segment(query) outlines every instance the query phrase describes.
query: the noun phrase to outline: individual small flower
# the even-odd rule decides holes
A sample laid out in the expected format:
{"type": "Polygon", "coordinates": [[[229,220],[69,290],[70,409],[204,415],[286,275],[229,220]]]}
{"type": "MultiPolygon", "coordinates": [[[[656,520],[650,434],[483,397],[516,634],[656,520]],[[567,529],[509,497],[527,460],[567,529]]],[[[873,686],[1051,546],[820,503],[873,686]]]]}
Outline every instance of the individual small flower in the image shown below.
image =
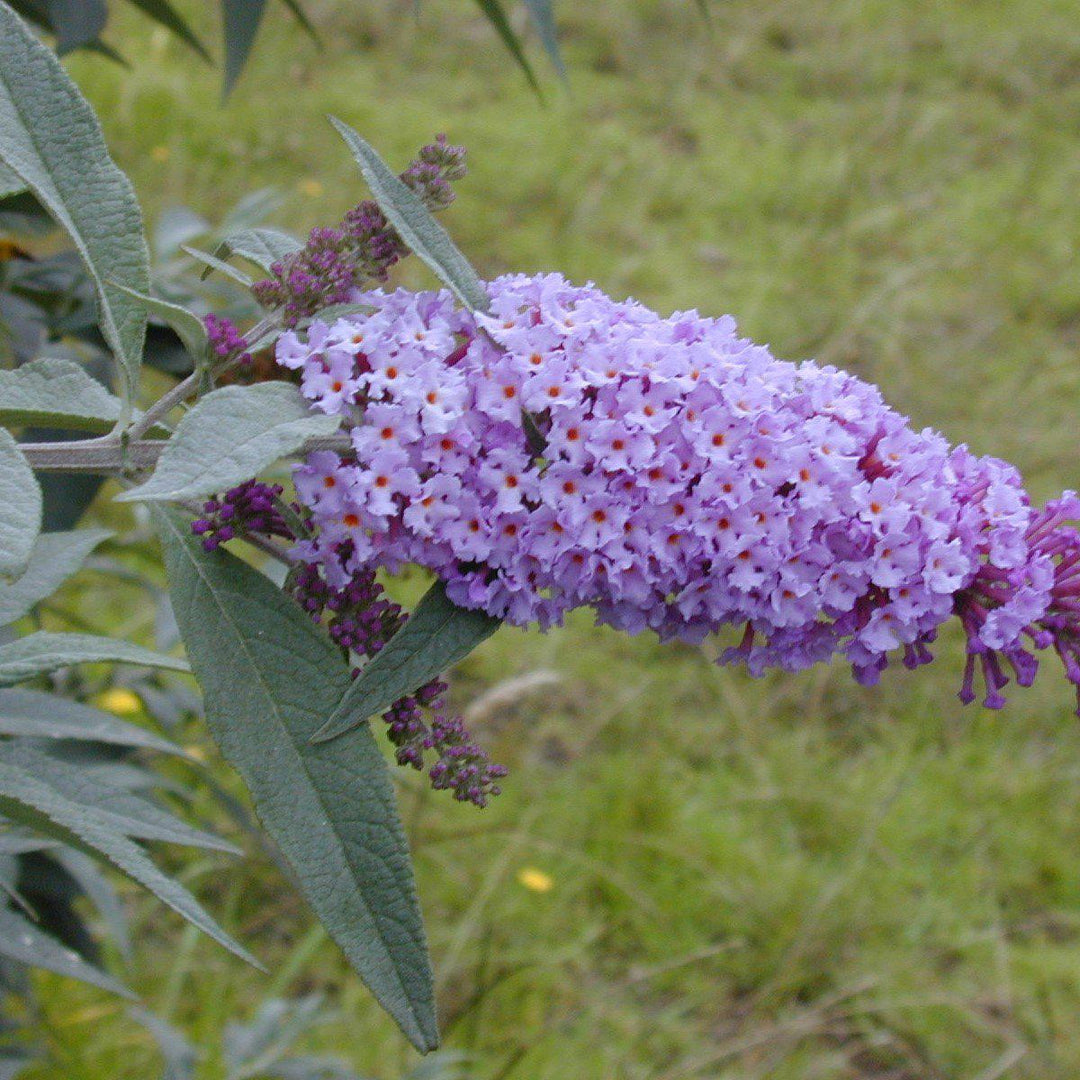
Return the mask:
{"type": "Polygon", "coordinates": [[[530,891],[540,893],[547,893],[553,890],[555,883],[551,875],[544,871],[535,867],[521,867],[517,874],[517,880],[522,886],[530,891]]]}

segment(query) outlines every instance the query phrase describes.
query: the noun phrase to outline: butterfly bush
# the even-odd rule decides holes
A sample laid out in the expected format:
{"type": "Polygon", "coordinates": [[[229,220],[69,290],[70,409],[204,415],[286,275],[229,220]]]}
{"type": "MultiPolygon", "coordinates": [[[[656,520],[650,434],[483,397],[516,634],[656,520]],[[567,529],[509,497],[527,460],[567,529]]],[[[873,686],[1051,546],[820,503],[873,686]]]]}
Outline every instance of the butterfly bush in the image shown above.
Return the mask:
{"type": "Polygon", "coordinates": [[[968,639],[960,697],[971,702],[980,675],[988,707],[1000,707],[1009,672],[1024,687],[1035,679],[1038,652],[1053,648],[1073,683],[1080,684],[1080,534],[1067,523],[1080,516],[1080,503],[1071,491],[1036,511],[1012,465],[956,447],[888,407],[875,387],[832,366],[778,361],[768,349],[738,336],[734,320],[685,312],[662,317],[636,301],[615,301],[593,286],[576,287],[557,275],[512,275],[490,282],[490,310],[482,315],[458,308],[448,292],[373,291],[352,295],[368,312],[311,324],[278,340],[277,362],[298,374],[303,393],[316,409],[346,418],[352,453],[315,452],[295,471],[295,488],[312,521],[313,535],[297,544],[296,554],[338,592],[375,571],[417,564],[440,576],[454,602],[523,625],[555,626],[574,608],[591,608],[602,624],[696,644],[725,627],[737,628],[721,662],[743,661],[755,675],[773,667],[795,672],[842,653],[860,683],[874,684],[894,654],[912,668],[928,662],[939,626],[956,615],[968,639]]]}

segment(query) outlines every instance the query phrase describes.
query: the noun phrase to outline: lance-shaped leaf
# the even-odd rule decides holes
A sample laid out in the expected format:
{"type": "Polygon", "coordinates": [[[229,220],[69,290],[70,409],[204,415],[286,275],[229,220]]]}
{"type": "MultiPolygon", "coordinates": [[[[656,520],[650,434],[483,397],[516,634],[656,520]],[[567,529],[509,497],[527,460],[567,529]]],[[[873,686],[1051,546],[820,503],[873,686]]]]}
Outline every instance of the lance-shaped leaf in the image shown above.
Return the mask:
{"type": "Polygon", "coordinates": [[[37,632],[18,639],[0,647],[0,687],[10,686],[18,682],[68,666],[84,662],[120,662],[166,670],[187,671],[185,662],[127,642],[89,634],[37,632]]]}
{"type": "Polygon", "coordinates": [[[27,185],[19,176],[1,162],[0,163],[0,198],[5,198],[11,195],[19,193],[25,190],[27,185]]]}
{"type": "MultiPolygon", "coordinates": [[[[264,272],[269,273],[274,264],[301,250],[302,246],[296,239],[288,234],[268,228],[253,228],[238,231],[229,235],[223,240],[214,253],[218,258],[225,259],[234,256],[238,256],[260,267],[264,272]]],[[[212,271],[213,267],[207,267],[201,276],[205,279],[212,271]]]]}
{"type": "Polygon", "coordinates": [[[205,268],[201,276],[204,281],[213,271],[217,271],[246,288],[250,288],[254,280],[249,275],[211,254],[181,243],[180,249],[196,260],[204,264],[205,268]]]}
{"type": "Polygon", "coordinates": [[[198,366],[203,365],[206,360],[208,351],[208,334],[203,321],[193,312],[181,306],[121,285],[116,285],[121,291],[143,306],[149,314],[155,315],[173,329],[198,366]]]}
{"type": "Polygon", "coordinates": [[[5,3],[0,5],[0,161],[21,178],[71,236],[98,291],[100,328],[123,368],[126,400],[133,397],[143,350],[146,320],[143,308],[109,282],[144,292],[149,288],[148,254],[139,207],[131,184],[109,156],[99,124],[93,112],[57,60],[5,3]]]}
{"type": "Polygon", "coordinates": [[[558,43],[557,30],[553,8],[553,0],[523,0],[537,30],[542,44],[558,73],[565,80],[567,75],[565,66],[558,43]]]}
{"type": "Polygon", "coordinates": [[[0,423],[12,426],[50,426],[100,433],[106,432],[114,426],[121,413],[121,402],[78,363],[64,358],[39,358],[12,370],[0,371],[0,423]]]}
{"type": "Polygon", "coordinates": [[[55,758],[23,743],[7,742],[0,744],[0,761],[22,768],[72,801],[98,810],[101,820],[111,825],[119,833],[134,839],[158,841],[238,854],[243,853],[234,846],[208,832],[190,826],[161,807],[140,796],[111,783],[99,773],[93,773],[83,767],[55,758]]]}
{"type": "Polygon", "coordinates": [[[223,550],[207,554],[182,517],[168,511],[156,511],[175,612],[195,673],[204,691],[207,723],[219,747],[247,784],[262,823],[292,865],[306,898],[370,989],[418,1049],[430,1050],[438,1044],[431,974],[409,856],[384,758],[367,726],[328,746],[312,746],[309,738],[343,694],[351,676],[336,647],[297,605],[257,571],[223,550]]]}
{"type": "Polygon", "coordinates": [[[183,748],[137,725],[122,720],[108,712],[60,696],[23,688],[0,688],[0,735],[94,742],[127,747],[150,749],[174,755],[184,755],[183,748]]]}
{"type": "Polygon", "coordinates": [[[0,427],[0,579],[16,577],[26,569],[41,526],[42,512],[42,500],[41,491],[30,467],[11,434],[0,427]]]}
{"type": "Polygon", "coordinates": [[[61,55],[96,42],[107,22],[107,11],[105,0],[45,0],[49,20],[57,35],[56,46],[57,52],[61,55]]]}
{"type": "Polygon", "coordinates": [[[92,807],[69,799],[45,782],[23,769],[0,760],[0,813],[22,824],[28,825],[97,858],[103,858],[151,892],[175,911],[238,956],[257,967],[259,963],[229,936],[202,908],[184,887],[161,872],[137,844],[117,831],[109,817],[92,807]]]}
{"type": "Polygon", "coordinates": [[[206,395],[183,417],[161,455],[153,475],[142,485],[116,497],[118,501],[141,500],[167,501],[200,497],[227,489],[254,476],[280,458],[296,451],[309,439],[330,436],[340,426],[340,418],[315,413],[293,384],[274,381],[244,387],[228,386],[206,395]]]}
{"type": "Polygon", "coordinates": [[[0,905],[0,955],[25,965],[40,968],[88,983],[133,1000],[136,996],[119,981],[85,960],[80,955],[45,932],[27,918],[6,905],[0,905]]]}
{"type": "Polygon", "coordinates": [[[183,41],[208,63],[212,63],[212,59],[189,25],[167,0],[128,0],[183,41]]]}
{"type": "Polygon", "coordinates": [[[468,308],[482,312],[490,306],[490,300],[481,280],[442,226],[438,223],[416,194],[400,180],[372,147],[348,125],[331,115],[330,120],[350,148],[373,195],[386,217],[408,247],[428,265],[468,308]]]}
{"type": "Polygon", "coordinates": [[[25,570],[15,581],[7,583],[0,582],[0,626],[10,624],[30,611],[34,605],[51,595],[64,581],[79,570],[89,553],[107,537],[111,535],[107,530],[86,529],[72,532],[43,534],[39,536],[32,550],[25,570]]]}
{"type": "Polygon", "coordinates": [[[443,584],[438,581],[423,597],[406,623],[363,669],[360,675],[348,688],[325,723],[313,736],[315,742],[327,741],[355,728],[447,670],[466,656],[501,625],[501,621],[483,612],[460,608],[447,598],[443,584]]]}
{"type": "Polygon", "coordinates": [[[517,35],[512,26],[500,0],[476,0],[477,4],[494,28],[505,45],[522,69],[531,87],[540,95],[539,84],[517,35]]]}
{"type": "Polygon", "coordinates": [[[226,95],[230,93],[241,73],[252,48],[267,0],[222,0],[225,52],[225,78],[224,91],[226,95]]]}

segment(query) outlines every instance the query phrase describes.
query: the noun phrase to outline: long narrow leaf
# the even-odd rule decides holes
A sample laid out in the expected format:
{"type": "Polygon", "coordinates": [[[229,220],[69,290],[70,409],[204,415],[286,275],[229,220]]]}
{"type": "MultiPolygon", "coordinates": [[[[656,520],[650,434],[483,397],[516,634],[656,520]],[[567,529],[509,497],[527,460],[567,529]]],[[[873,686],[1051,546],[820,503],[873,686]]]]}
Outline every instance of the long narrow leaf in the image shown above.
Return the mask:
{"type": "Polygon", "coordinates": [[[105,0],[45,0],[49,19],[56,33],[56,48],[59,55],[90,45],[97,40],[105,26],[108,14],[105,0]]]}
{"type": "Polygon", "coordinates": [[[63,761],[19,742],[0,743],[0,761],[24,769],[72,801],[95,809],[102,820],[121,834],[134,839],[164,842],[236,854],[242,853],[239,849],[216,836],[188,825],[161,807],[136,794],[111,784],[98,773],[92,773],[81,766],[63,761]]]}
{"type": "Polygon", "coordinates": [[[152,750],[175,755],[184,755],[181,747],[141,727],[122,720],[108,712],[53,694],[22,688],[9,687],[0,690],[0,735],[89,742],[152,750]]]}
{"type": "Polygon", "coordinates": [[[79,569],[92,550],[111,534],[102,529],[85,529],[72,532],[46,534],[39,536],[31,552],[26,568],[19,578],[9,583],[0,582],[0,626],[8,625],[29,612],[33,606],[48,597],[79,569]]]}
{"type": "Polygon", "coordinates": [[[146,322],[144,309],[108,282],[116,282],[145,293],[149,287],[148,255],[141,214],[131,183],[109,156],[98,120],[54,56],[5,4],[0,4],[0,161],[21,178],[71,236],[97,289],[101,330],[119,360],[124,375],[125,401],[133,398],[142,357],[146,322]]]}
{"type": "Polygon", "coordinates": [[[9,432],[0,427],[0,580],[18,576],[26,569],[41,526],[42,514],[42,500],[41,491],[29,465],[9,432]]]}
{"type": "Polygon", "coordinates": [[[180,915],[238,956],[257,967],[259,963],[226,933],[202,908],[185,888],[159,870],[138,845],[116,831],[108,819],[93,808],[70,800],[28,772],[4,761],[0,761],[0,812],[12,819],[31,826],[97,858],[103,858],[151,892],[180,915]]]}
{"type": "Polygon", "coordinates": [[[530,85],[539,95],[540,91],[539,84],[522,46],[510,23],[504,8],[499,0],[476,0],[477,4],[498,33],[504,44],[522,69],[530,85]]]}
{"type": "Polygon", "coordinates": [[[18,639],[0,647],[0,687],[10,686],[18,682],[71,665],[86,662],[120,662],[149,667],[180,671],[188,670],[184,662],[123,641],[88,634],[37,632],[18,639]]]}
{"type": "MultiPolygon", "coordinates": [[[[224,259],[234,255],[245,259],[260,267],[264,272],[270,273],[272,265],[302,249],[302,245],[293,237],[286,233],[266,228],[253,228],[239,231],[231,234],[224,239],[214,253],[216,257],[224,259]]],[[[208,266],[201,276],[206,279],[213,268],[208,266]]]]}
{"type": "Polygon", "coordinates": [[[523,0],[537,30],[542,44],[558,73],[565,80],[567,76],[566,69],[558,42],[557,29],[553,8],[553,0],[523,0]]]}
{"type": "Polygon", "coordinates": [[[45,932],[23,915],[0,903],[0,955],[25,965],[40,968],[94,985],[132,1000],[136,997],[127,987],[110,975],[86,961],[78,954],[45,932]]]}
{"type": "Polygon", "coordinates": [[[330,120],[350,148],[379,206],[409,248],[429,266],[466,306],[473,310],[484,311],[490,306],[490,300],[479,277],[449,236],[412,190],[395,175],[378,154],[355,130],[331,115],[330,120]]]}
{"type": "Polygon", "coordinates": [[[128,1],[166,28],[191,48],[207,63],[212,63],[212,59],[206,49],[183,18],[167,0],[130,0],[128,1]]]}
{"type": "Polygon", "coordinates": [[[417,1048],[428,1051],[438,1044],[431,973],[408,852],[384,758],[367,726],[328,746],[311,746],[309,738],[343,694],[351,676],[337,649],[307,615],[264,576],[226,551],[206,553],[181,516],[159,509],[154,513],[162,540],[176,618],[205,698],[207,723],[220,749],[246,782],[263,825],[294,868],[307,899],[367,985],[417,1048]]]}
{"type": "Polygon", "coordinates": [[[355,728],[448,669],[466,656],[501,625],[501,621],[483,612],[459,608],[447,598],[443,584],[438,581],[424,596],[405,625],[367,665],[342,697],[325,723],[313,736],[315,743],[325,742],[355,728]]]}
{"type": "Polygon", "coordinates": [[[267,0],[222,0],[225,49],[225,74],[224,91],[226,96],[232,91],[251,52],[267,0]]]}
{"type": "Polygon", "coordinates": [[[208,334],[205,326],[200,318],[188,309],[153,296],[145,294],[118,284],[121,291],[143,306],[148,313],[156,316],[173,329],[198,366],[203,365],[207,357],[208,345],[208,334]]]}

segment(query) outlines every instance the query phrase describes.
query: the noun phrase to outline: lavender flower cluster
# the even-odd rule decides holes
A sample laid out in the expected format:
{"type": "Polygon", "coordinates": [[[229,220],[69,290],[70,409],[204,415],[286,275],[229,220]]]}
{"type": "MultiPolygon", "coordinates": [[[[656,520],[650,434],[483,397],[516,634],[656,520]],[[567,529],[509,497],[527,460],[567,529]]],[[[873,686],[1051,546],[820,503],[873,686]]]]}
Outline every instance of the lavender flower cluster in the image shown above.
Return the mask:
{"type": "Polygon", "coordinates": [[[549,276],[507,276],[491,283],[488,314],[458,310],[447,292],[351,295],[371,311],[285,334],[277,344],[278,363],[300,373],[302,391],[318,409],[348,418],[354,453],[315,452],[294,474],[299,499],[311,512],[316,533],[296,549],[337,590],[378,568],[416,563],[441,576],[453,601],[520,624],[555,625],[571,608],[592,607],[599,620],[633,634],[649,628],[664,638],[696,642],[728,625],[744,629],[722,660],[742,660],[757,674],[771,665],[794,671],[843,653],[861,683],[875,683],[895,649],[910,668],[927,662],[938,627],[956,613],[967,635],[969,656],[961,696],[970,701],[977,669],[985,681],[987,706],[1000,706],[1008,667],[1022,686],[1034,679],[1037,651],[1053,647],[1080,686],[1080,535],[1067,522],[1080,516],[1080,502],[1071,493],[1034,512],[1015,468],[913,426],[885,404],[876,388],[832,367],[779,361],[765,348],[737,336],[733,320],[680,312],[665,319],[642,306],[549,276]]]}

